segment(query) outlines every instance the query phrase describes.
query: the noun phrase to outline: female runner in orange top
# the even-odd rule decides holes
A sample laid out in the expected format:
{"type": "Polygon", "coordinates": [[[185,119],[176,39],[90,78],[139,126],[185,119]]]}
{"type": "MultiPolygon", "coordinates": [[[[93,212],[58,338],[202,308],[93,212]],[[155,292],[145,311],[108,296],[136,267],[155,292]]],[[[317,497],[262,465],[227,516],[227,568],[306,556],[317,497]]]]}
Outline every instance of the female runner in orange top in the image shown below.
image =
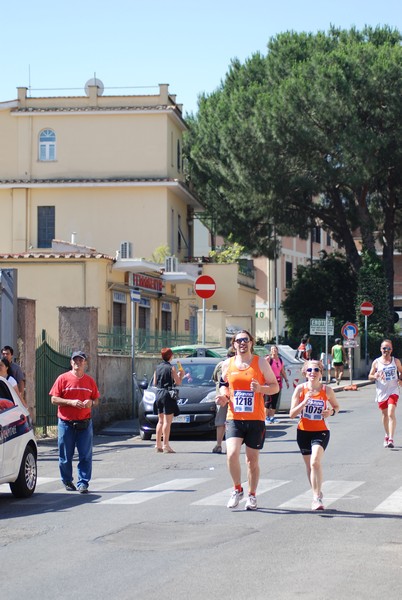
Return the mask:
{"type": "Polygon", "coordinates": [[[313,493],[312,510],[323,510],[323,495],[321,490],[323,477],[321,462],[330,437],[330,433],[325,420],[339,412],[339,405],[336,399],[335,394],[331,387],[322,384],[323,365],[321,361],[311,360],[303,365],[302,372],[306,377],[306,383],[298,385],[293,393],[291,407],[289,414],[291,418],[300,416],[300,421],[297,430],[297,442],[305,463],[308,477],[313,493]]]}

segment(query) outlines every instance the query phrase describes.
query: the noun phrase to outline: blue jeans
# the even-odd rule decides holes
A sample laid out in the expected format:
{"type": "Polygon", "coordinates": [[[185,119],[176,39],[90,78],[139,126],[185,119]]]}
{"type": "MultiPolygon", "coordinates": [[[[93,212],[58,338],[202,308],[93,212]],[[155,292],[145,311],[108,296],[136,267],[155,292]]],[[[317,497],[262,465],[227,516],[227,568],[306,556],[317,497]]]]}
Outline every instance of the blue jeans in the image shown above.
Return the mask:
{"type": "Polygon", "coordinates": [[[79,458],[77,468],[78,476],[77,485],[84,484],[88,485],[91,478],[92,470],[92,457],[93,431],[92,420],[87,429],[81,430],[77,430],[62,419],[58,418],[58,438],[59,460],[59,468],[62,481],[66,483],[73,481],[73,469],[72,464],[75,448],[77,448],[79,458]]]}

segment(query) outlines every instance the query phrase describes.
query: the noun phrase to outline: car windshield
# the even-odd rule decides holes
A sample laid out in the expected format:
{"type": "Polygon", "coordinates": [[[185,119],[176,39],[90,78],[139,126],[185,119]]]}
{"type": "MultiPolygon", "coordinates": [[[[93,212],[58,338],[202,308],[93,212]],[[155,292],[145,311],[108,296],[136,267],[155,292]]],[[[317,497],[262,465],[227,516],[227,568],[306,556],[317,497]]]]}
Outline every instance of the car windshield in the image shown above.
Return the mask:
{"type": "Polygon", "coordinates": [[[213,386],[214,384],[212,376],[215,366],[214,364],[193,364],[189,365],[183,365],[184,370],[185,374],[182,381],[182,385],[197,386],[213,386]]]}

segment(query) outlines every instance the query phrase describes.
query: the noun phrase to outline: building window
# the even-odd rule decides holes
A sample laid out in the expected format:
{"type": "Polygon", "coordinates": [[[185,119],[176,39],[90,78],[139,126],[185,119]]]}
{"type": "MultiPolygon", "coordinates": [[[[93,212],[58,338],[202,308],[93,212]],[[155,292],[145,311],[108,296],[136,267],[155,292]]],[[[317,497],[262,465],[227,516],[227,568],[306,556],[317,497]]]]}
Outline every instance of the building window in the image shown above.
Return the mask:
{"type": "Polygon", "coordinates": [[[331,246],[331,236],[329,232],[327,232],[326,235],[326,244],[327,246],[331,246]]]}
{"type": "Polygon", "coordinates": [[[286,288],[290,288],[292,283],[292,275],[293,271],[292,262],[286,261],[285,266],[285,280],[286,288]]]}
{"type": "Polygon", "coordinates": [[[312,242],[319,243],[321,243],[321,227],[317,226],[312,228],[311,234],[312,242]]]}
{"type": "Polygon", "coordinates": [[[50,129],[45,129],[40,133],[39,138],[39,161],[56,161],[56,136],[54,131],[50,129]]]}
{"type": "Polygon", "coordinates": [[[38,219],[37,244],[39,248],[47,248],[52,246],[52,240],[55,239],[55,206],[39,206],[37,215],[38,219]]]}

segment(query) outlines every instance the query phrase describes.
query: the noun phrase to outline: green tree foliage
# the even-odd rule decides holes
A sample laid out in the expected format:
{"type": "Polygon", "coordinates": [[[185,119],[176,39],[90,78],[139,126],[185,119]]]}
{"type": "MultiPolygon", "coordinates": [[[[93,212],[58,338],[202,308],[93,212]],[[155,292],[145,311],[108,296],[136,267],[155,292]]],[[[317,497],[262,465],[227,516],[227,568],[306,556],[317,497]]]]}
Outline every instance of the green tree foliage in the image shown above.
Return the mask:
{"type": "Polygon", "coordinates": [[[364,251],[362,255],[362,265],[359,272],[358,279],[358,285],[356,299],[356,314],[360,332],[364,331],[364,317],[360,311],[361,302],[369,301],[373,304],[374,310],[373,314],[367,318],[368,330],[368,334],[372,336],[383,337],[389,333],[388,324],[390,320],[387,289],[387,283],[382,262],[374,251],[364,251]]]}
{"type": "Polygon", "coordinates": [[[278,235],[296,235],[307,236],[312,224],[318,224],[331,233],[344,250],[356,274],[362,262],[353,237],[358,233],[366,250],[374,250],[376,242],[380,242],[390,307],[393,301],[393,255],[396,232],[401,229],[402,149],[402,104],[400,97],[402,82],[402,35],[386,27],[366,28],[360,32],[354,29],[347,31],[333,28],[327,33],[312,34],[288,32],[270,39],[266,56],[257,53],[242,64],[234,59],[220,87],[212,95],[200,97],[198,116],[190,118],[190,130],[186,143],[190,177],[209,213],[213,214],[217,233],[226,236],[230,234],[250,252],[272,257],[277,250],[273,233],[273,225],[278,235]]]}
{"type": "Polygon", "coordinates": [[[355,314],[357,283],[356,276],[351,267],[350,263],[341,255],[329,255],[323,254],[322,258],[309,266],[299,265],[294,280],[282,305],[286,318],[287,326],[291,338],[300,339],[309,329],[311,318],[325,318],[327,310],[331,312],[331,317],[335,318],[335,337],[340,336],[341,326],[348,321],[354,322],[355,314]]]}
{"type": "Polygon", "coordinates": [[[226,242],[223,247],[209,252],[209,256],[213,262],[220,263],[231,263],[238,262],[245,248],[236,242],[232,243],[226,242]]]}
{"type": "Polygon", "coordinates": [[[150,259],[151,261],[159,264],[163,264],[165,260],[169,255],[170,257],[170,249],[168,245],[161,245],[155,249],[150,259]]]}

